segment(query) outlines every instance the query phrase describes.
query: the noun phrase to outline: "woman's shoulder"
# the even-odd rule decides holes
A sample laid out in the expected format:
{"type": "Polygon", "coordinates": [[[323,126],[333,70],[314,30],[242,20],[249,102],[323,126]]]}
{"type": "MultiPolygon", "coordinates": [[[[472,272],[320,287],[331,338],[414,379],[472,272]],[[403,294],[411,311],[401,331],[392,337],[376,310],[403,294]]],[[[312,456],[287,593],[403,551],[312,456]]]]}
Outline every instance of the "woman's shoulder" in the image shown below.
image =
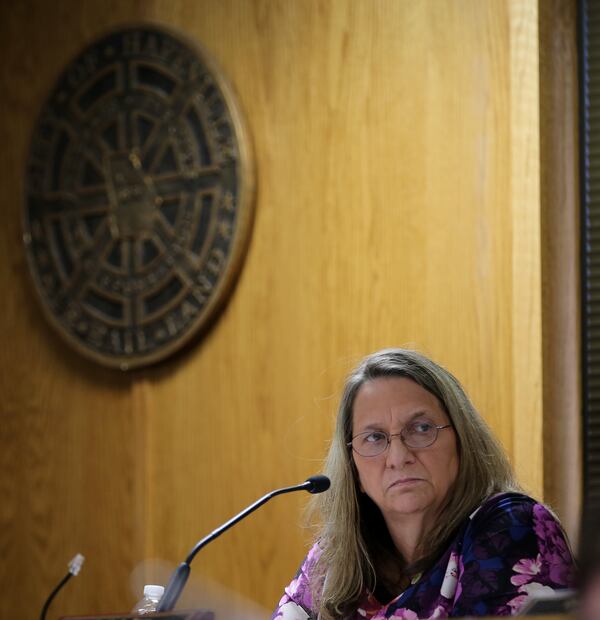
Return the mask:
{"type": "Polygon", "coordinates": [[[523,604],[526,596],[541,588],[562,589],[573,586],[575,575],[575,565],[567,538],[558,520],[549,508],[530,496],[520,493],[503,493],[488,498],[469,517],[469,522],[459,543],[462,564],[465,568],[464,583],[477,583],[479,572],[489,570],[497,573],[495,580],[504,580],[507,593],[512,587],[514,597],[506,604],[514,610],[523,604]]]}
{"type": "Polygon", "coordinates": [[[516,535],[519,528],[533,528],[538,534],[543,535],[548,529],[559,530],[562,534],[562,528],[556,517],[549,508],[529,495],[517,492],[504,492],[489,497],[469,515],[469,529],[480,532],[485,531],[493,532],[503,530],[512,530],[516,535]]]}
{"type": "Polygon", "coordinates": [[[481,519],[495,514],[504,513],[510,513],[514,511],[526,510],[531,510],[534,505],[538,504],[537,500],[523,493],[517,492],[503,492],[492,495],[487,498],[471,513],[470,518],[472,520],[476,518],[481,519]]]}

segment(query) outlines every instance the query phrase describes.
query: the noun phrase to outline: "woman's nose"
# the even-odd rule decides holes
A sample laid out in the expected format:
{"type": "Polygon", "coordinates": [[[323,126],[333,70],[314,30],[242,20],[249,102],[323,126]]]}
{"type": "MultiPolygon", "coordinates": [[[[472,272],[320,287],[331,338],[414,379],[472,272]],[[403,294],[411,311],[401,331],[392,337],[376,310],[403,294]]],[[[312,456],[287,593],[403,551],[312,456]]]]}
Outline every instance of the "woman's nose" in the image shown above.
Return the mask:
{"type": "Polygon", "coordinates": [[[386,451],[386,465],[393,468],[394,467],[409,463],[414,461],[414,454],[409,447],[407,447],[399,434],[390,435],[390,439],[388,447],[386,451]]]}

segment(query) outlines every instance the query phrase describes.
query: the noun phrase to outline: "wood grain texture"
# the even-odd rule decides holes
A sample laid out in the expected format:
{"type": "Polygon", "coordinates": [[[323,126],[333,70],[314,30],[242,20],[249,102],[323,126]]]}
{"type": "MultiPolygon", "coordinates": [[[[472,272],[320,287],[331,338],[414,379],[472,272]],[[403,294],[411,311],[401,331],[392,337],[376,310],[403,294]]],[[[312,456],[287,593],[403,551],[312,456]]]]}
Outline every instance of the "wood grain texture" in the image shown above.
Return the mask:
{"type": "Polygon", "coordinates": [[[538,497],[543,496],[543,440],[541,279],[540,182],[539,145],[539,68],[538,3],[511,0],[509,4],[510,28],[510,97],[511,165],[510,176],[512,219],[512,261],[513,265],[512,302],[512,362],[513,384],[513,460],[526,490],[538,497]]]}
{"type": "Polygon", "coordinates": [[[116,564],[125,575],[144,551],[133,517],[139,487],[133,438],[139,433],[131,409],[131,379],[93,367],[66,348],[44,320],[29,278],[21,240],[20,214],[25,155],[32,126],[43,98],[61,68],[87,36],[84,31],[71,38],[59,32],[64,27],[77,30],[66,7],[56,6],[51,21],[40,3],[2,4],[0,20],[2,55],[0,80],[2,87],[0,134],[5,147],[0,155],[2,190],[0,197],[1,256],[0,283],[5,292],[0,332],[2,347],[0,355],[2,405],[0,416],[2,502],[0,506],[0,518],[2,559],[0,576],[8,594],[0,605],[0,617],[36,617],[48,593],[66,572],[67,562],[79,551],[89,559],[82,578],[69,585],[70,593],[59,602],[62,612],[110,609],[116,603],[130,599],[127,581],[110,577],[116,564]]]}
{"type": "Polygon", "coordinates": [[[540,122],[541,209],[542,239],[544,407],[544,497],[559,513],[573,542],[577,540],[582,494],[581,397],[581,338],[580,334],[581,298],[579,282],[579,243],[580,233],[579,216],[577,40],[577,20],[575,3],[565,0],[540,3],[540,122]]]}
{"type": "MultiPolygon", "coordinates": [[[[1,453],[0,550],[4,552],[0,576],[8,594],[0,604],[0,617],[15,609],[20,617],[32,617],[74,553],[82,550],[90,562],[60,601],[60,613],[87,613],[130,608],[137,594],[128,592],[129,580],[154,580],[182,558],[196,540],[271,488],[300,481],[321,468],[344,375],[366,353],[385,346],[412,346],[439,360],[457,375],[512,457],[527,487],[542,494],[541,346],[539,193],[534,128],[540,119],[530,73],[520,76],[521,64],[536,78],[536,3],[480,0],[399,2],[196,0],[63,0],[52,6],[32,0],[0,6],[1,101],[0,136],[11,148],[1,150],[0,283],[9,294],[0,326],[5,346],[0,352],[2,390],[1,453]],[[20,235],[19,212],[25,154],[35,115],[60,70],[80,49],[111,26],[142,19],[164,23],[198,39],[216,59],[236,90],[254,142],[258,192],[253,236],[239,281],[221,317],[198,345],[158,367],[124,375],[95,368],[69,351],[45,323],[28,282],[20,235]],[[527,451],[520,431],[523,411],[527,411],[532,449],[527,451]],[[36,560],[34,572],[23,550],[36,560]]],[[[270,609],[301,561],[310,533],[300,527],[302,496],[279,498],[201,553],[196,561],[186,603],[203,604],[202,585],[210,579],[270,609]]]]}

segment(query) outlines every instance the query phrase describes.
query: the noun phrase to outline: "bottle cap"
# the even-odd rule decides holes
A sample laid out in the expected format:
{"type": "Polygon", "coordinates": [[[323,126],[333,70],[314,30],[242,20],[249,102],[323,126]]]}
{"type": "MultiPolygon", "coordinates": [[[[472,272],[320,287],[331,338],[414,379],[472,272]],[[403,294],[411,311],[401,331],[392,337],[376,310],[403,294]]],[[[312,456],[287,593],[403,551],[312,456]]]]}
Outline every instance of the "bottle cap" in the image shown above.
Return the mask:
{"type": "Polygon", "coordinates": [[[145,597],[158,598],[162,597],[164,591],[164,587],[160,585],[145,585],[143,593],[145,597]]]}

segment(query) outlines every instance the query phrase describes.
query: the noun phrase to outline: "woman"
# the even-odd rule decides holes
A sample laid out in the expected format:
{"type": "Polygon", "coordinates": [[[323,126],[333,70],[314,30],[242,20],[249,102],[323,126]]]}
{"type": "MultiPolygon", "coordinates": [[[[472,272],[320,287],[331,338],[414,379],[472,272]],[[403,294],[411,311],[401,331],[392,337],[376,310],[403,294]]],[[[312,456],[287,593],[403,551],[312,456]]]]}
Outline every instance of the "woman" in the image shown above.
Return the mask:
{"type": "Polygon", "coordinates": [[[300,620],[308,618],[334,619],[435,618],[471,615],[509,615],[518,612],[530,593],[573,586],[573,558],[560,525],[546,507],[520,492],[504,452],[451,373],[416,352],[391,348],[369,355],[348,378],[338,413],[336,429],[324,472],[331,478],[333,490],[315,498],[324,526],[293,582],[286,589],[273,618],[300,620]]]}

